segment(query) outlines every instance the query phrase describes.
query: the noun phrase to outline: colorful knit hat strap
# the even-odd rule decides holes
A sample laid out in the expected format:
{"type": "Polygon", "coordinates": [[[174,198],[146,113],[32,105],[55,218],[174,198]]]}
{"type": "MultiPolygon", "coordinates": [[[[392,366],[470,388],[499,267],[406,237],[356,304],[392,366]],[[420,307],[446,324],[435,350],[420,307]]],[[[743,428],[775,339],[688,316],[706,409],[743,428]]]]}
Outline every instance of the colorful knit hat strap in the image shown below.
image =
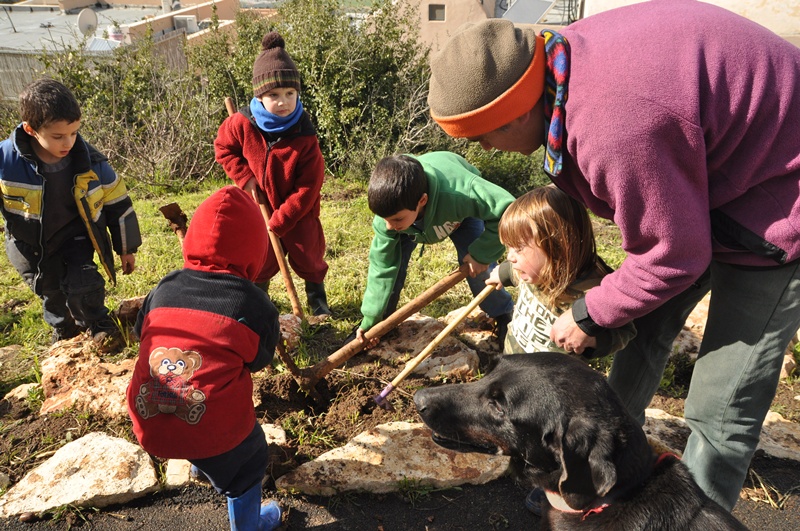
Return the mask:
{"type": "Polygon", "coordinates": [[[562,170],[563,150],[563,145],[565,138],[565,105],[568,95],[568,85],[570,69],[570,52],[569,45],[565,37],[550,30],[543,30],[541,34],[545,40],[546,71],[545,76],[544,107],[547,135],[544,162],[544,171],[552,177],[557,177],[562,170]]]}

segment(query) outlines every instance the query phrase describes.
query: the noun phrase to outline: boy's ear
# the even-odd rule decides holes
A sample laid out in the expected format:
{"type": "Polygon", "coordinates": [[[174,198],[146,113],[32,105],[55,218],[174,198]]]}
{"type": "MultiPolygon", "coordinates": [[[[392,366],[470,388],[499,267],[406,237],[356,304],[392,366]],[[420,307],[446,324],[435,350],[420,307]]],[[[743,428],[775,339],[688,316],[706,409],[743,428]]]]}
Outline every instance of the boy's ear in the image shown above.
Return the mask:
{"type": "Polygon", "coordinates": [[[417,208],[420,208],[426,205],[428,201],[428,194],[424,192],[418,203],[417,208]]]}
{"type": "Polygon", "coordinates": [[[27,123],[29,122],[23,122],[22,125],[23,125],[23,129],[25,132],[31,136],[35,137],[36,135],[36,131],[27,123]]]}

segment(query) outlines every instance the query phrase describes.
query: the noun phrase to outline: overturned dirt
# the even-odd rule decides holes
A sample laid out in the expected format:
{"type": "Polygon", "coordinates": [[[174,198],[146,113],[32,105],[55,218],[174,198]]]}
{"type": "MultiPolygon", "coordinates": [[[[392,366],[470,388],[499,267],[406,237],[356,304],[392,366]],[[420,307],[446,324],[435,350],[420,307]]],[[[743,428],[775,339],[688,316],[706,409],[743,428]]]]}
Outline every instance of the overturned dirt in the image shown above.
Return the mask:
{"type": "MultiPolygon", "coordinates": [[[[376,405],[374,398],[402,370],[402,364],[378,360],[363,352],[332,372],[316,387],[323,400],[315,401],[301,391],[291,375],[271,367],[254,376],[256,411],[261,421],[285,426],[289,442],[284,446],[270,445],[270,464],[264,495],[276,497],[285,511],[283,529],[354,530],[388,530],[533,529],[539,521],[525,510],[523,502],[528,487],[506,477],[486,485],[436,491],[419,488],[389,495],[345,494],[330,498],[276,493],[274,479],[332,448],[343,445],[357,434],[389,421],[421,421],[410,399],[417,388],[454,382],[410,376],[388,396],[394,411],[388,411],[376,405]]],[[[194,483],[182,489],[157,493],[122,506],[108,507],[98,511],[65,508],[56,517],[23,524],[17,520],[0,520],[0,528],[33,530],[81,528],[106,530],[212,529],[228,528],[225,499],[206,486],[194,483]]],[[[0,471],[8,475],[13,484],[62,445],[89,432],[100,430],[134,441],[128,421],[110,421],[98,415],[75,412],[38,416],[25,402],[0,400],[0,471]]],[[[755,456],[743,496],[733,513],[751,529],[790,530],[800,529],[800,462],[755,456]]],[[[651,406],[681,416],[692,367],[677,364],[669,391],[659,392],[651,406]]],[[[800,382],[781,383],[774,408],[788,419],[800,422],[800,382]]],[[[309,349],[319,357],[341,346],[332,329],[322,326],[309,341],[309,349]]],[[[482,370],[496,353],[479,351],[482,370]]]]}

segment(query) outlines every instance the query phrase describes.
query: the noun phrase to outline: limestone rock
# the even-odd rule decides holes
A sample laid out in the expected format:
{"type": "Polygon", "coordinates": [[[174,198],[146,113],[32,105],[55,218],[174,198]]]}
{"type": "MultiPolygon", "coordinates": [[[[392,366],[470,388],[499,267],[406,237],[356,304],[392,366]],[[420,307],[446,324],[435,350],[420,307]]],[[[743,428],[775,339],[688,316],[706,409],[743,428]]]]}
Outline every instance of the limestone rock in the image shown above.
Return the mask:
{"type": "Polygon", "coordinates": [[[683,418],[671,415],[659,409],[645,409],[645,424],[643,428],[649,440],[651,445],[658,453],[671,452],[679,456],[681,456],[687,440],[690,434],[690,430],[683,418]]]}
{"type": "Polygon", "coordinates": [[[190,482],[190,472],[191,464],[189,461],[181,459],[169,459],[166,464],[165,477],[165,487],[168,489],[175,489],[184,486],[190,482]]]}
{"type": "Polygon", "coordinates": [[[82,507],[103,507],[108,505],[124,503],[152,492],[158,489],[158,481],[152,461],[146,452],[136,445],[100,432],[92,432],[62,447],[47,461],[29,472],[0,499],[0,516],[7,517],[28,512],[39,513],[67,504],[82,507]]]}
{"type": "Polygon", "coordinates": [[[504,475],[508,468],[509,458],[504,456],[491,456],[474,453],[460,453],[440,447],[432,441],[430,430],[421,423],[391,422],[359,434],[345,446],[332,450],[278,478],[275,485],[280,489],[300,492],[311,495],[332,495],[347,491],[363,491],[382,493],[398,491],[404,483],[430,486],[436,488],[446,488],[466,484],[482,484],[504,475]]]}
{"type": "MultiPolygon", "coordinates": [[[[773,457],[800,461],[800,425],[786,420],[779,414],[774,412],[769,412],[762,427],[759,444],[757,450],[773,457]]],[[[668,447],[675,453],[680,455],[685,447],[690,431],[684,419],[670,415],[661,410],[655,409],[647,409],[644,429],[648,437],[659,441],[668,447]]]]}
{"type": "Polygon", "coordinates": [[[762,450],[767,454],[777,458],[791,459],[796,461],[800,461],[800,425],[794,422],[788,421],[779,414],[775,412],[769,411],[763,425],[757,450],[762,450]]]}
{"type": "Polygon", "coordinates": [[[103,362],[97,354],[95,344],[86,336],[82,335],[71,339],[62,341],[53,346],[41,363],[42,381],[45,398],[39,414],[45,414],[73,407],[94,412],[99,412],[114,418],[124,418],[128,417],[125,394],[135,363],[135,359],[126,359],[116,363],[103,362]]]}
{"type": "MultiPolygon", "coordinates": [[[[475,308],[454,330],[454,336],[458,338],[473,349],[495,352],[502,352],[502,347],[493,334],[494,320],[479,308],[475,308]]],[[[451,323],[462,313],[464,308],[460,308],[449,313],[441,319],[446,325],[451,323]]]]}
{"type": "MultiPolygon", "coordinates": [[[[368,351],[370,355],[389,360],[397,360],[403,362],[410,361],[426,348],[438,335],[445,328],[444,324],[433,318],[416,313],[403,322],[390,334],[384,337],[377,346],[368,351]]],[[[435,348],[431,355],[416,367],[413,373],[430,378],[435,378],[442,375],[465,376],[474,375],[478,368],[479,360],[476,352],[451,336],[448,336],[435,348]]]]}
{"type": "Polygon", "coordinates": [[[18,400],[22,401],[26,400],[32,390],[39,388],[41,384],[31,383],[20,385],[9,391],[3,398],[7,400],[18,400]]]}

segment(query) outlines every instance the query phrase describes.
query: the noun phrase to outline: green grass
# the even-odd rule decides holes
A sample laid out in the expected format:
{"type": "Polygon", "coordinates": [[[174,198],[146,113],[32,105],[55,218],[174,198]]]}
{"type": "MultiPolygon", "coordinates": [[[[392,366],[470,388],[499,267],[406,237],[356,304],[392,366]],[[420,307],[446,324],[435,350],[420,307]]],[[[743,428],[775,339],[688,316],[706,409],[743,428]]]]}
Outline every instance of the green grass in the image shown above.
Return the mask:
{"type": "MultiPolygon", "coordinates": [[[[323,187],[321,218],[327,242],[329,271],[325,281],[330,305],[335,317],[329,321],[339,339],[344,339],[360,321],[360,305],[366,282],[368,266],[368,252],[372,236],[371,222],[373,217],[367,206],[365,183],[361,180],[336,177],[329,177],[323,187]]],[[[107,305],[114,310],[124,299],[147,294],[166,273],[183,266],[179,241],[158,208],[172,202],[177,202],[190,219],[197,206],[215,190],[230,181],[209,181],[200,185],[197,191],[169,194],[133,187],[130,191],[143,235],[143,244],[136,256],[136,270],[130,275],[118,275],[118,285],[107,284],[107,305]]],[[[0,254],[0,330],[0,346],[22,345],[24,354],[31,358],[31,372],[22,377],[22,381],[35,381],[35,357],[49,345],[51,332],[43,320],[41,304],[9,263],[4,252],[0,254]]],[[[412,254],[406,285],[400,301],[401,306],[437,282],[457,267],[455,247],[446,241],[436,245],[420,247],[412,254]]],[[[625,255],[619,248],[618,230],[605,220],[596,220],[598,243],[601,255],[615,268],[625,255]]],[[[439,317],[469,302],[471,293],[463,281],[422,310],[428,315],[439,317]]],[[[291,313],[291,306],[280,276],[272,279],[269,293],[281,314],[291,313]]],[[[302,279],[292,275],[301,303],[307,311],[302,279]]],[[[134,356],[137,345],[128,337],[125,357],[134,356]]],[[[3,374],[0,386],[11,385],[3,374]]],[[[313,348],[313,338],[303,338],[309,340],[313,348]]]]}

